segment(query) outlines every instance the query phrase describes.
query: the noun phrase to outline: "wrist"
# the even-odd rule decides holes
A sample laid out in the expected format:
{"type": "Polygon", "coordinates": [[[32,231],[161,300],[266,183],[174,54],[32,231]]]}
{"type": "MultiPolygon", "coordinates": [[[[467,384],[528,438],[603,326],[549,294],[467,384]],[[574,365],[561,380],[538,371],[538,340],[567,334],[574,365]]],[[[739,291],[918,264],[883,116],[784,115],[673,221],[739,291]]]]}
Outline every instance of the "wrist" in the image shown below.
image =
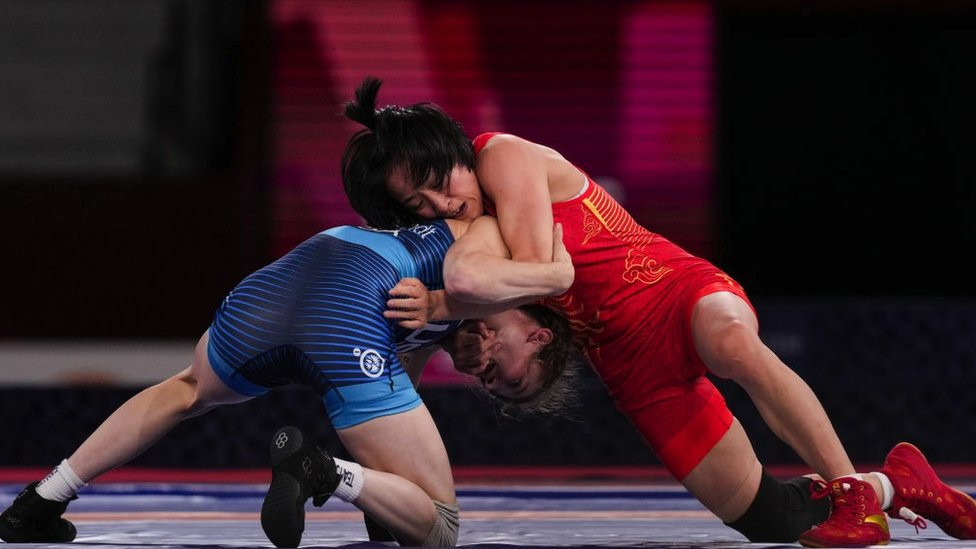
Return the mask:
{"type": "Polygon", "coordinates": [[[552,263],[554,269],[553,282],[550,295],[557,295],[562,293],[569,289],[574,280],[574,270],[572,267],[562,263],[552,263]]]}
{"type": "Polygon", "coordinates": [[[445,298],[446,292],[443,290],[429,292],[427,321],[439,321],[447,319],[446,302],[445,298]]]}

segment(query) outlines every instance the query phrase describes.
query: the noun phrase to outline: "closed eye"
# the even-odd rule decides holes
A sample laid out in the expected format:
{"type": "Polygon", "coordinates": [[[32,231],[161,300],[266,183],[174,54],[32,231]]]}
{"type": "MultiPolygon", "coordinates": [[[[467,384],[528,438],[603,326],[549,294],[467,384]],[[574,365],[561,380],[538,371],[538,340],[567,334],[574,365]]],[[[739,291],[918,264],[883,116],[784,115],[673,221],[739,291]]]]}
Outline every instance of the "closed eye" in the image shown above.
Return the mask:
{"type": "Polygon", "coordinates": [[[414,200],[404,203],[404,207],[414,212],[419,212],[423,207],[423,201],[418,199],[419,200],[414,200]]]}
{"type": "Polygon", "coordinates": [[[444,189],[449,187],[450,175],[440,179],[431,179],[424,187],[428,189],[437,192],[443,191],[444,189]]]}

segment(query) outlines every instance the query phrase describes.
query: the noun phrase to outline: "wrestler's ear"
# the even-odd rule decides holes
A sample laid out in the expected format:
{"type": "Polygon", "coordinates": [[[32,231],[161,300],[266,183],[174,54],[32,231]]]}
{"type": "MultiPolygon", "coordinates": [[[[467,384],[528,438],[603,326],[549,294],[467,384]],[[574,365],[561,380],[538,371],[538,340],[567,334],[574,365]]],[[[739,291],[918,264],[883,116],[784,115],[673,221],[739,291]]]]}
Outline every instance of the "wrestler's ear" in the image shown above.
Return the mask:
{"type": "Polygon", "coordinates": [[[532,330],[528,336],[528,341],[531,343],[537,343],[541,345],[546,345],[552,342],[553,338],[553,334],[551,330],[547,328],[540,327],[532,330]]]}

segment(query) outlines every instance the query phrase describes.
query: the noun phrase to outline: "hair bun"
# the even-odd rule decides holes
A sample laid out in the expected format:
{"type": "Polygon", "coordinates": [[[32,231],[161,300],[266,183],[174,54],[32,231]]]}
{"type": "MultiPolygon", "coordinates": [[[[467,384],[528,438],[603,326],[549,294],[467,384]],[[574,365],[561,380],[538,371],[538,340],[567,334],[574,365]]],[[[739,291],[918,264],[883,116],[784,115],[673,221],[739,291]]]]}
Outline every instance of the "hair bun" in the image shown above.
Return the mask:
{"type": "Polygon", "coordinates": [[[374,77],[366,77],[355,91],[355,100],[344,103],[344,115],[350,119],[360,123],[370,130],[375,131],[377,121],[376,104],[378,91],[383,82],[379,79],[374,77]]]}

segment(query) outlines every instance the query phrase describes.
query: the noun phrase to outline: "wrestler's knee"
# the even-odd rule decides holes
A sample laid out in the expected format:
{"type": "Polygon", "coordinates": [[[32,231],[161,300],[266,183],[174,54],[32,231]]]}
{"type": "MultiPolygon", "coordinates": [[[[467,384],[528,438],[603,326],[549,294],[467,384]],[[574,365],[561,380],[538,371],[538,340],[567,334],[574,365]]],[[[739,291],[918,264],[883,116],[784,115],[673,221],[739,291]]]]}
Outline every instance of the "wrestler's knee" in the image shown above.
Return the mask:
{"type": "Polygon", "coordinates": [[[447,504],[437,501],[433,501],[437,512],[437,517],[433,526],[426,539],[423,541],[422,546],[427,547],[453,547],[457,544],[459,529],[459,506],[456,504],[447,504]]]}
{"type": "Polygon", "coordinates": [[[209,405],[205,396],[201,394],[200,385],[192,370],[188,368],[173,376],[164,382],[167,395],[176,406],[181,414],[191,417],[209,409],[209,405]]]}
{"type": "Polygon", "coordinates": [[[720,377],[736,380],[749,376],[749,371],[762,363],[759,359],[763,345],[758,336],[749,325],[737,319],[730,319],[709,331],[706,337],[699,338],[698,347],[703,359],[711,372],[720,377]]]}
{"type": "Polygon", "coordinates": [[[208,411],[221,404],[233,402],[236,400],[227,397],[226,394],[232,393],[241,400],[248,398],[232,392],[216,378],[209,366],[196,363],[159,384],[165,394],[167,399],[178,413],[185,419],[195,417],[208,411]]]}
{"type": "Polygon", "coordinates": [[[776,480],[764,470],[756,496],[744,515],[735,521],[726,524],[740,532],[752,542],[785,543],[796,542],[802,533],[827,519],[829,512],[828,498],[812,499],[810,490],[811,478],[799,477],[783,482],[776,480]]]}

